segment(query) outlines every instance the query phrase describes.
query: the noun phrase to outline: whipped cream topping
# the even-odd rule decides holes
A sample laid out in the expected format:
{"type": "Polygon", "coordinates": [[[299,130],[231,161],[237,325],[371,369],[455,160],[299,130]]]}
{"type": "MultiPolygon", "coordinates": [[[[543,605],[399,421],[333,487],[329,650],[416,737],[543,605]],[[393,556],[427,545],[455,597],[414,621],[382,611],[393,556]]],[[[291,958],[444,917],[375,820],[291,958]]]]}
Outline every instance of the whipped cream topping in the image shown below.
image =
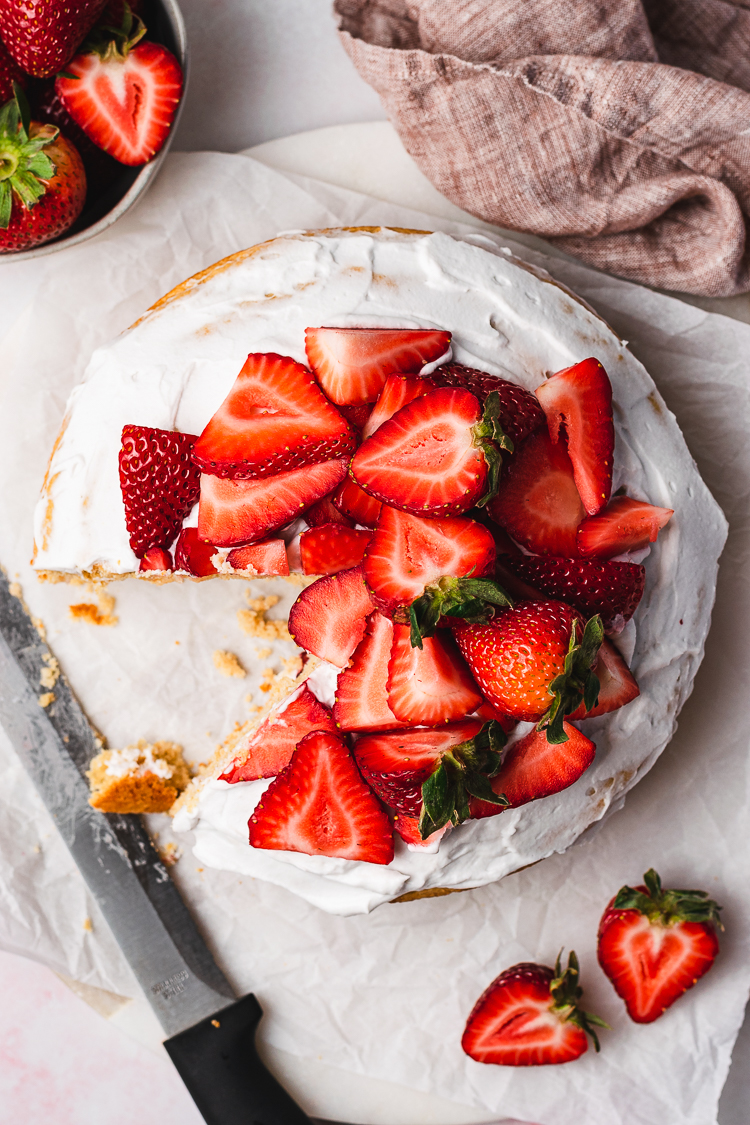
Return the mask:
{"type": "MultiPolygon", "coordinates": [[[[289,234],[221,263],[183,285],[113,343],[94,354],[83,382],[73,394],[36,517],[37,568],[126,574],[138,569],[126,532],[117,469],[121,428],[126,422],[199,434],[226,396],[249,351],[275,351],[305,362],[304,328],[321,325],[440,328],[452,332],[453,359],[513,381],[533,391],[547,375],[593,354],[603,363],[613,383],[616,433],[614,490],[625,484],[629,495],[676,511],[646,561],[646,593],[636,616],[637,630],[629,626],[618,640],[632,664],[642,695],[620,711],[582,724],[598,747],[595,762],[574,786],[560,794],[445,833],[437,851],[410,848],[397,839],[395,860],[386,867],[325,857],[252,849],[247,842],[247,819],[269,782],[207,782],[193,815],[183,809],[174,820],[177,830],[195,829],[195,854],[203,864],[256,876],[284,886],[330,913],[362,913],[403,893],[439,886],[459,889],[483,885],[568,846],[611,809],[620,806],[626,792],[650,768],[669,739],[702,657],[714,597],[717,561],[727,533],[724,518],[702,482],[677,425],[645,369],[601,319],[563,287],[479,234],[464,242],[442,234],[420,235],[365,230],[289,234]]],[[[314,671],[308,682],[324,703],[332,703],[335,668],[314,671]]]]}
{"type": "Polygon", "coordinates": [[[150,745],[144,746],[133,746],[111,751],[107,759],[105,772],[108,777],[118,779],[128,776],[142,777],[149,773],[164,779],[172,777],[173,769],[163,758],[154,756],[154,747],[150,745]]]}

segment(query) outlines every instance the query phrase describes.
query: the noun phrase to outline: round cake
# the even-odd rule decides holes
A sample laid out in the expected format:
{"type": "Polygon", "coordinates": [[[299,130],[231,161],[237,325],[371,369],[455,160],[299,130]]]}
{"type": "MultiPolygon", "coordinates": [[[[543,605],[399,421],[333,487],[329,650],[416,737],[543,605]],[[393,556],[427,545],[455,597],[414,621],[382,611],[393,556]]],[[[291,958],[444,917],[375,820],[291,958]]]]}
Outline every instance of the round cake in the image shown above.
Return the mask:
{"type": "MultiPolygon", "coordinates": [[[[601,318],[567,289],[479,235],[466,242],[441,234],[373,229],[289,233],[217,263],[168,294],[133,327],[93,357],[83,381],[74,394],[52,456],[36,520],[35,567],[44,574],[115,578],[138,572],[138,560],[129,543],[118,476],[118,453],[123,426],[136,425],[200,435],[228,394],[248,353],[275,353],[305,364],[305,329],[311,326],[441,329],[451,333],[453,360],[533,391],[551,374],[593,355],[605,368],[612,382],[616,434],[613,489],[676,512],[645,560],[646,590],[634,618],[615,641],[639,683],[641,694],[625,707],[581,725],[597,746],[595,761],[577,783],[562,792],[491,818],[465,822],[428,849],[396,840],[395,858],[387,865],[249,847],[247,821],[270,781],[231,783],[218,779],[239,744],[237,735],[181,800],[174,827],[196,831],[195,854],[204,864],[256,876],[284,886],[323,909],[342,914],[363,912],[407,894],[478,887],[567,847],[621,802],[629,789],[648,771],[670,738],[702,657],[714,598],[717,562],[726,534],[725,520],[701,479],[677,425],[647,372],[601,318]]],[[[304,671],[315,695],[325,703],[331,700],[338,669],[312,659],[304,671]]]]}

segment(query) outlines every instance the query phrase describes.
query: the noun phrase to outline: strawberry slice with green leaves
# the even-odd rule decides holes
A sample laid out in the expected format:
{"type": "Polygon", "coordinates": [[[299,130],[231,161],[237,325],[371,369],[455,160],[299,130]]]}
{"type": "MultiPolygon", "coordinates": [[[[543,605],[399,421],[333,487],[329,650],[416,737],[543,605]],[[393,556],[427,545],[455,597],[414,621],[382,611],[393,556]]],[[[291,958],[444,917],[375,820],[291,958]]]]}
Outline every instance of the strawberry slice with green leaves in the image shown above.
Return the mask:
{"type": "Polygon", "coordinates": [[[581,556],[607,559],[628,552],[641,550],[656,541],[659,532],[669,521],[674,513],[672,509],[662,508],[623,496],[616,498],[598,515],[583,520],[578,529],[576,543],[581,556]]]}
{"type": "Polygon", "coordinates": [[[368,618],[363,638],[353,653],[348,667],[344,668],[338,677],[333,714],[338,727],[344,731],[365,731],[395,729],[409,725],[398,720],[390,708],[387,697],[388,668],[393,636],[393,623],[375,610],[368,618]]]}
{"type": "Polygon", "coordinates": [[[511,609],[500,609],[489,624],[470,624],[453,627],[459,647],[486,699],[501,712],[523,721],[537,722],[552,744],[568,741],[562,720],[584,702],[588,710],[598,699],[599,683],[592,671],[603,637],[602,619],[595,615],[584,625],[578,612],[561,601],[523,602],[511,609]]]}
{"type": "Polygon", "coordinates": [[[266,719],[228,769],[219,778],[232,784],[277,776],[288,766],[298,743],[312,731],[325,731],[336,734],[336,728],[330,710],[318,701],[305,682],[282,707],[277,707],[266,719]]]}
{"type": "Polygon", "coordinates": [[[390,374],[411,372],[418,375],[422,367],[449,355],[451,333],[438,330],[375,328],[320,327],[305,329],[305,345],[308,362],[325,394],[333,403],[352,405],[374,402],[390,374]]]}
{"type": "Polygon", "coordinates": [[[599,1042],[594,1027],[609,1027],[601,1019],[580,1009],[578,1005],[582,992],[579,982],[579,964],[575,954],[571,951],[566,971],[562,971],[559,955],[554,969],[534,963],[520,963],[504,971],[489,986],[478,1000],[469,1017],[462,1038],[462,1049],[477,1062],[508,1066],[532,1066],[567,1063],[581,1056],[588,1048],[588,1035],[598,1052],[599,1042]]]}
{"type": "Polygon", "coordinates": [[[604,639],[599,650],[596,662],[592,670],[599,682],[599,693],[597,703],[587,711],[584,702],[568,716],[572,720],[597,717],[611,712],[631,702],[640,695],[640,689],[622,656],[613,645],[604,639]]]}
{"type": "Polygon", "coordinates": [[[448,826],[430,835],[427,839],[423,840],[419,830],[419,821],[417,817],[410,817],[397,812],[393,817],[393,827],[398,836],[406,843],[414,847],[425,848],[437,844],[447,830],[448,826]]]}
{"type": "MultiPolygon", "coordinates": [[[[595,744],[570,723],[564,721],[563,726],[568,741],[553,744],[548,741],[544,732],[534,729],[514,742],[507,750],[500,769],[491,782],[493,793],[504,796],[510,808],[515,808],[536,800],[558,793],[572,786],[593,763],[596,748],[595,744]]],[[[484,801],[472,799],[470,809],[472,818],[479,819],[494,815],[503,810],[484,801]]]]}
{"type": "Polygon", "coordinates": [[[424,639],[423,647],[412,647],[410,626],[394,623],[392,644],[388,667],[387,690],[389,707],[399,721],[432,725],[464,718],[482,704],[483,698],[447,629],[442,635],[424,639]]]}
{"type": "Polygon", "coordinates": [[[355,431],[321,392],[308,370],[290,358],[271,353],[254,353],[249,355],[227,396],[195,443],[192,456],[204,473],[237,480],[261,478],[351,455],[357,443],[355,431]]]}
{"type": "Polygon", "coordinates": [[[372,435],[383,423],[391,418],[403,407],[433,389],[433,385],[429,380],[399,375],[390,375],[387,380],[369,417],[362,429],[362,436],[363,440],[372,435]]]}
{"type": "Polygon", "coordinates": [[[551,438],[556,444],[563,434],[572,465],[576,485],[585,509],[589,515],[595,515],[609,502],[611,492],[614,449],[614,428],[612,412],[612,389],[610,380],[602,364],[594,358],[589,358],[556,373],[536,390],[536,396],[545,412],[551,438]]]}
{"type": "Polygon", "coordinates": [[[536,554],[548,554],[573,558],[578,557],[577,532],[585,513],[576,485],[571,461],[562,442],[554,443],[545,430],[539,430],[522,443],[508,464],[499,485],[497,495],[487,505],[488,514],[519,543],[536,554]]]}
{"type": "Polygon", "coordinates": [[[302,514],[306,508],[328,493],[346,474],[345,460],[331,460],[255,480],[230,479],[204,473],[200,479],[200,501],[198,521],[199,537],[222,547],[234,547],[264,539],[302,514]]]}
{"type": "Polygon", "coordinates": [[[349,528],[337,523],[332,523],[313,528],[302,533],[300,537],[300,555],[303,574],[328,575],[351,569],[362,563],[366,548],[372,536],[371,532],[349,528]]]}
{"type": "Polygon", "coordinates": [[[143,558],[151,547],[168,547],[176,537],[183,522],[198,499],[200,490],[200,472],[191,460],[191,450],[196,439],[193,435],[143,426],[125,425],[122,430],[119,458],[119,480],[131,548],[138,558],[143,558]]]}
{"type": "Polygon", "coordinates": [[[381,512],[382,504],[363,490],[348,476],[341,484],[336,491],[333,498],[333,503],[343,516],[355,523],[370,528],[375,527],[381,512]]]}
{"type": "Polygon", "coordinates": [[[257,575],[270,575],[289,576],[289,563],[284,540],[280,538],[270,538],[241,547],[234,548],[227,556],[227,563],[235,570],[257,575]]]}
{"type": "Polygon", "coordinates": [[[336,574],[320,578],[301,592],[290,610],[288,624],[290,635],[298,646],[339,668],[344,668],[364,636],[368,616],[374,611],[366,588],[362,566],[336,574]]]}
{"type": "Polygon", "coordinates": [[[650,1023],[657,1019],[710,969],[719,951],[717,928],[723,930],[719,915],[721,907],[701,890],[664,890],[657,872],[651,868],[644,876],[644,884],[633,888],[624,885],[607,907],[601,920],[598,933],[598,959],[603,970],[626,1005],[629,1016],[637,1023],[650,1023]]]}
{"type": "Polygon", "coordinates": [[[385,504],[420,516],[442,517],[459,515],[476,505],[480,507],[493,497],[497,489],[501,464],[500,449],[511,446],[499,422],[499,400],[495,392],[489,395],[483,409],[477,397],[462,389],[437,388],[407,404],[363,442],[352,459],[350,474],[363,489],[385,504]]]}
{"type": "Polygon", "coordinates": [[[428,377],[431,384],[437,386],[463,388],[476,396],[483,405],[490,393],[496,392],[499,403],[499,420],[503,430],[514,446],[518,445],[523,439],[546,423],[546,417],[536,397],[519,385],[482,371],[459,364],[448,363],[439,367],[428,377]]]}
{"type": "Polygon", "coordinates": [[[249,820],[249,843],[254,848],[290,851],[384,865],[390,864],[394,854],[392,827],[387,815],[361,776],[343,738],[328,731],[313,731],[300,741],[287,767],[276,778],[262,797],[249,820]]]}

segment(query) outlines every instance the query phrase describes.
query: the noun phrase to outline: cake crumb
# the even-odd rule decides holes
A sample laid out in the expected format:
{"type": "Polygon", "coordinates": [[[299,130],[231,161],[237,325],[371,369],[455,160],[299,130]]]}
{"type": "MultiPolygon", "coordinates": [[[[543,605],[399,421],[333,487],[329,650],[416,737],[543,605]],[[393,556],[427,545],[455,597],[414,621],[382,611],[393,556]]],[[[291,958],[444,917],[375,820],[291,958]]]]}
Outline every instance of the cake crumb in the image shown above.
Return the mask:
{"type": "Polygon", "coordinates": [[[182,755],[182,747],[174,743],[162,741],[151,743],[141,740],[136,744],[117,750],[102,750],[93,759],[87,772],[92,792],[89,804],[103,812],[136,813],[167,812],[190,780],[190,771],[182,755]]]}
{"type": "Polygon", "coordinates": [[[57,659],[50,653],[45,653],[42,658],[46,666],[40,670],[40,685],[50,690],[54,687],[60,675],[60,668],[57,659]]]}
{"type": "Polygon", "coordinates": [[[22,587],[20,583],[16,581],[9,583],[9,593],[15,598],[23,602],[23,598],[22,587]]]}
{"type": "Polygon", "coordinates": [[[215,650],[213,654],[213,662],[218,671],[224,676],[229,677],[244,678],[247,674],[246,670],[241,663],[236,655],[228,651],[222,650],[215,650]]]}
{"type": "Polygon", "coordinates": [[[266,614],[269,609],[276,605],[280,600],[279,595],[268,595],[252,599],[247,591],[248,608],[237,611],[238,626],[248,635],[263,640],[291,640],[285,620],[280,619],[266,620],[266,614]]]}
{"type": "Polygon", "coordinates": [[[48,707],[55,701],[55,696],[54,692],[51,691],[43,693],[38,697],[38,702],[41,707],[46,709],[48,707]]]}
{"type": "Polygon", "coordinates": [[[176,864],[181,857],[182,853],[182,849],[173,841],[168,841],[159,851],[160,857],[163,863],[167,866],[172,866],[176,864]]]}
{"type": "Polygon", "coordinates": [[[41,640],[46,642],[47,637],[46,634],[46,627],[42,619],[32,615],[31,617],[31,621],[41,640]]]}
{"type": "Polygon", "coordinates": [[[115,597],[100,591],[97,596],[97,604],[89,602],[72,604],[69,608],[69,614],[73,619],[86,621],[90,624],[101,626],[113,626],[117,624],[119,619],[113,612],[115,601],[115,597]]]}
{"type": "Polygon", "coordinates": [[[93,932],[93,925],[91,919],[88,917],[84,919],[82,928],[88,932],[93,932]]]}
{"type": "Polygon", "coordinates": [[[254,650],[257,658],[262,660],[268,658],[272,654],[272,650],[269,646],[254,650]]]}
{"type": "Polygon", "coordinates": [[[244,701],[249,704],[253,702],[253,694],[251,693],[247,693],[244,698],[244,701]]]}

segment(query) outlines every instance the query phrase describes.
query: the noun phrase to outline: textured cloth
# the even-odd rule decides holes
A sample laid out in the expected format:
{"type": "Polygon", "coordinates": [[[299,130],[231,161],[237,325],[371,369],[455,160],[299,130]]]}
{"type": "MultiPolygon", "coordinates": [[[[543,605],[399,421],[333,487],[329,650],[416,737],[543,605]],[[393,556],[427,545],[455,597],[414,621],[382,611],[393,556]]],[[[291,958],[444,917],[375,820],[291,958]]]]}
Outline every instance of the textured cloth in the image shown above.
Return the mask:
{"type": "Polygon", "coordinates": [[[658,287],[721,297],[750,290],[747,225],[750,214],[750,0],[335,0],[342,42],[361,75],[376,89],[408,152],[441,193],[464,209],[493,224],[546,237],[562,249],[603,270],[658,287]]]}

